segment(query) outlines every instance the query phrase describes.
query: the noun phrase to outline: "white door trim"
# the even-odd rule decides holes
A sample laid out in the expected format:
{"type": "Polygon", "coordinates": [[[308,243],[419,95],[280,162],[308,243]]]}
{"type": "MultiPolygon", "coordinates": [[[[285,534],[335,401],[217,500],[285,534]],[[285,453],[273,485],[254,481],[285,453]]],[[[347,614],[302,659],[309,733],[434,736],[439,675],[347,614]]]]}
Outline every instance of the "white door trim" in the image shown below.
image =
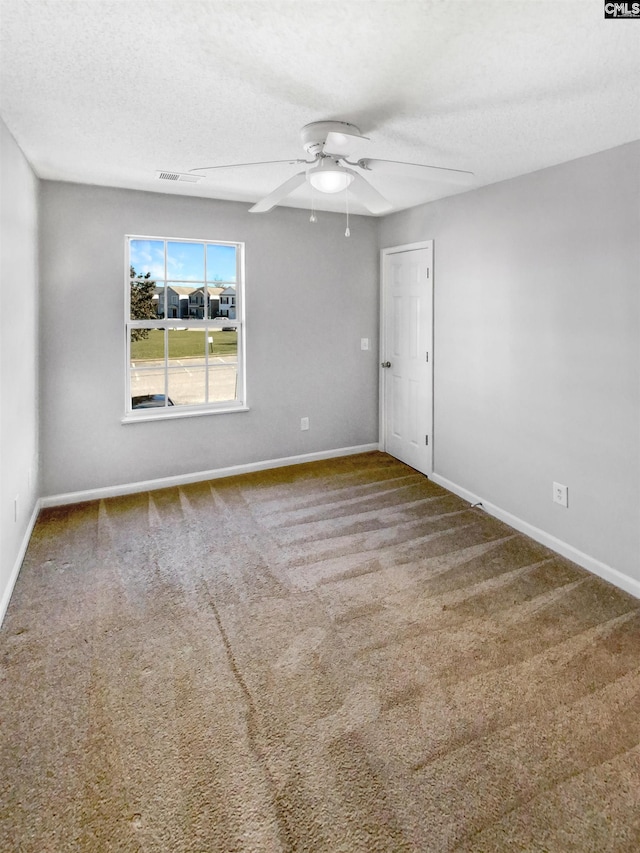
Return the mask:
{"type": "MultiPolygon", "coordinates": [[[[379,290],[380,312],[380,323],[379,360],[378,366],[379,378],[379,450],[386,451],[386,428],[385,409],[386,405],[384,373],[381,367],[386,351],[386,328],[384,312],[385,308],[385,260],[387,256],[398,253],[423,249],[431,249],[432,267],[432,300],[434,300],[433,275],[433,240],[426,240],[389,247],[380,250],[380,285],[379,290]]],[[[430,367],[432,380],[431,421],[429,427],[432,444],[431,463],[431,469],[428,473],[428,477],[433,473],[434,463],[435,443],[433,425],[434,417],[433,378],[433,356],[431,352],[430,361],[430,367]]],[[[434,337],[433,333],[434,316],[432,303],[432,342],[434,337]]]]}

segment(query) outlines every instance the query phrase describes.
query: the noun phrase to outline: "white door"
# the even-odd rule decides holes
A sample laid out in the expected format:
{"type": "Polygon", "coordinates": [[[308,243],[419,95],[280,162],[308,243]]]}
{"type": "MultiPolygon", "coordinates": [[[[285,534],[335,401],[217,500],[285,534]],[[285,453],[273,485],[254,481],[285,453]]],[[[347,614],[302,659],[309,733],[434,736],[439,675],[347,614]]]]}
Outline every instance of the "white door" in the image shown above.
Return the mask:
{"type": "Polygon", "coordinates": [[[426,475],[432,474],[433,381],[432,376],[433,301],[432,258],[434,244],[430,241],[382,250],[381,339],[381,442],[385,451],[426,475]]]}

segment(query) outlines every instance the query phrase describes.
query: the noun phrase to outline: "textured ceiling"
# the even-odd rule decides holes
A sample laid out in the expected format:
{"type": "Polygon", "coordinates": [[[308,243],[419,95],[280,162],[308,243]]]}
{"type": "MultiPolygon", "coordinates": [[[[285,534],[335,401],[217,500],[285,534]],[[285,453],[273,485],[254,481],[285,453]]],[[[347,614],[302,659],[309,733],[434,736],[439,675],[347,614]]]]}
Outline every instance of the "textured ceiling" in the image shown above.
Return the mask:
{"type": "MultiPolygon", "coordinates": [[[[474,186],[485,185],[619,145],[640,137],[640,21],[603,19],[603,0],[515,0],[460,2],[453,0],[320,2],[316,0],[233,2],[137,2],[1,0],[0,113],[39,176],[44,178],[254,202],[301,168],[288,165],[219,170],[197,185],[160,182],[154,176],[157,169],[185,172],[199,166],[304,157],[298,130],[309,122],[333,118],[353,122],[372,140],[359,146],[354,155],[424,163],[474,171],[474,186]]],[[[376,176],[369,179],[399,209],[465,190],[446,184],[376,176]]],[[[309,190],[306,184],[285,202],[293,206],[309,206],[309,190]]],[[[343,209],[345,198],[321,196],[320,209],[343,209]]]]}

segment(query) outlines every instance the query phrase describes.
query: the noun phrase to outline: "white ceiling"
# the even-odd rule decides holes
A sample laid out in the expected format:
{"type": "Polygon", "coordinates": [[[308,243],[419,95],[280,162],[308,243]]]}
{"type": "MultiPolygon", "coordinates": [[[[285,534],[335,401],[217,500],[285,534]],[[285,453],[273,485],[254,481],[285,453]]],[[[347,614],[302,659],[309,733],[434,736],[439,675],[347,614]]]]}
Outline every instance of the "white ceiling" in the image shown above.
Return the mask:
{"type": "MultiPolygon", "coordinates": [[[[345,0],[341,2],[256,0],[243,2],[55,0],[0,0],[0,114],[41,178],[255,202],[301,168],[288,165],[214,171],[198,185],[157,181],[156,169],[184,172],[199,166],[304,157],[298,132],[305,123],[332,118],[354,123],[372,140],[358,148],[354,157],[384,158],[472,170],[478,187],[640,139],[640,21],[603,19],[603,0],[418,0],[345,0]]],[[[459,186],[376,176],[370,181],[399,209],[461,191],[459,186]]],[[[285,202],[293,207],[309,207],[309,189],[306,184],[285,202]]],[[[343,210],[344,196],[318,198],[319,209],[343,210]]]]}

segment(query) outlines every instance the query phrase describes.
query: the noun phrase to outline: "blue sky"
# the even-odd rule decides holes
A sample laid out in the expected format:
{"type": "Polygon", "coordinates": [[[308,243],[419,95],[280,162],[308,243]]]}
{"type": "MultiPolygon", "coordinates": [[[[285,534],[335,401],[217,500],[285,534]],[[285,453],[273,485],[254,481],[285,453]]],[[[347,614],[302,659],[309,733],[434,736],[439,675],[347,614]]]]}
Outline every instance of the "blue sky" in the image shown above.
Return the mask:
{"type": "MultiPolygon", "coordinates": [[[[182,243],[167,241],[167,280],[199,283],[204,280],[205,270],[205,245],[201,243],[182,243]]],[[[160,281],[164,279],[164,241],[140,240],[130,240],[130,261],[139,276],[150,272],[153,280],[160,281]]],[[[215,281],[236,282],[236,246],[207,245],[206,263],[207,280],[211,282],[215,281]]]]}

